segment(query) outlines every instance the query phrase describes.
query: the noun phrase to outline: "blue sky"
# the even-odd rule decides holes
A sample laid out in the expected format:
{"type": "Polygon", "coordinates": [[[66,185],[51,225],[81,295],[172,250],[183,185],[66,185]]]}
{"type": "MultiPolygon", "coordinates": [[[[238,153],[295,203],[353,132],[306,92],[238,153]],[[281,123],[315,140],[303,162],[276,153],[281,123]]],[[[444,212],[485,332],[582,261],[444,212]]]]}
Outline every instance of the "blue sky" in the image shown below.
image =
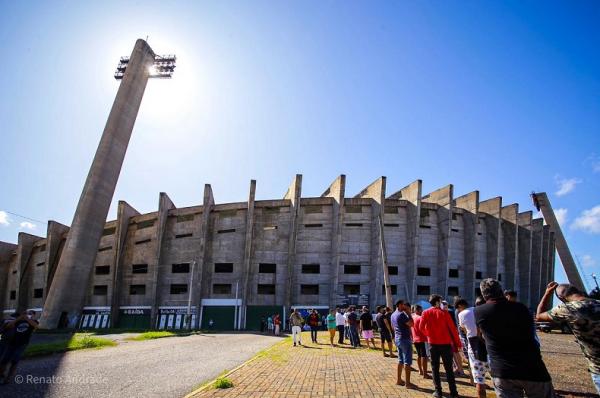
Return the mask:
{"type": "MultiPolygon", "coordinates": [[[[600,269],[600,2],[463,1],[433,2],[126,2],[19,2],[0,0],[0,48],[5,59],[0,65],[0,123],[2,155],[0,209],[0,240],[15,242],[19,230],[45,235],[45,220],[52,219],[69,225],[118,84],[112,76],[119,57],[130,53],[136,38],[146,38],[157,53],[177,53],[178,66],[173,80],[149,82],[108,218],[114,218],[117,199],[125,200],[143,213],[156,210],[159,191],[167,192],[179,208],[201,203],[204,183],[211,183],[218,202],[245,201],[250,179],[257,179],[258,199],[282,197],[294,174],[303,173],[303,196],[318,196],[339,173],[347,174],[347,194],[355,194],[380,175],[387,176],[390,193],[420,177],[427,192],[453,182],[457,196],[479,188],[482,199],[502,195],[506,204],[519,202],[521,211],[531,210],[530,191],[546,191],[562,218],[565,235],[587,278],[600,269]],[[6,212],[28,216],[29,220],[6,212]]],[[[557,278],[565,280],[559,268],[557,278]]]]}

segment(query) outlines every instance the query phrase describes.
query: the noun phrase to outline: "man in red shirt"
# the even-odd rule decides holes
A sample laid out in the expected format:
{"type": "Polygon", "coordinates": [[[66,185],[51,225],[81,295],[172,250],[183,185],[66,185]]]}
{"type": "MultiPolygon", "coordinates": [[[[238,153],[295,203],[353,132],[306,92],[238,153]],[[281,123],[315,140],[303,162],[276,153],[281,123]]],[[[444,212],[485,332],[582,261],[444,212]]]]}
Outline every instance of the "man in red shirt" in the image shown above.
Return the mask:
{"type": "Polygon", "coordinates": [[[442,302],[442,297],[434,294],[430,296],[429,302],[433,307],[424,311],[422,315],[420,328],[425,334],[430,347],[430,351],[432,366],[432,372],[435,391],[432,396],[435,398],[441,398],[442,394],[441,379],[439,370],[440,364],[440,358],[443,363],[450,392],[450,397],[454,398],[458,397],[458,393],[454,376],[453,367],[453,356],[452,345],[460,349],[462,346],[455,326],[449,313],[441,308],[442,302]]]}
{"type": "Polygon", "coordinates": [[[417,353],[417,362],[420,375],[427,379],[429,378],[427,369],[428,367],[428,360],[426,344],[427,344],[427,337],[422,329],[422,316],[423,310],[420,305],[412,305],[412,318],[414,323],[412,329],[413,343],[417,353]]]}

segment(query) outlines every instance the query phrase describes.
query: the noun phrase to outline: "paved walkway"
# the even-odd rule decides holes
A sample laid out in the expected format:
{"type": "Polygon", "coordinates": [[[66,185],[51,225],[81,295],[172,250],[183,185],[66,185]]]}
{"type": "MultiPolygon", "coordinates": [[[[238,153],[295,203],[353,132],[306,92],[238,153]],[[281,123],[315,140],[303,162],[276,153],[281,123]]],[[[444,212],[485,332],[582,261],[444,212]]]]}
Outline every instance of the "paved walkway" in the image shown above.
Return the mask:
{"type": "MultiPolygon", "coordinates": [[[[219,389],[211,388],[196,394],[193,398],[218,397],[284,397],[288,398],[321,397],[399,397],[430,398],[433,391],[432,379],[426,380],[413,371],[411,380],[419,389],[411,390],[395,385],[397,359],[383,357],[381,351],[363,348],[351,350],[347,345],[333,348],[326,344],[311,344],[301,347],[293,347],[289,338],[228,376],[235,386],[229,389],[219,389]]],[[[585,361],[572,335],[553,335],[540,335],[542,342],[542,352],[558,393],[564,396],[589,397],[595,396],[595,391],[588,374],[585,361]],[[568,352],[557,351],[557,347],[568,347],[568,352]],[[563,367],[556,367],[554,363],[560,363],[563,367]]],[[[457,378],[457,386],[461,397],[477,397],[475,387],[471,385],[468,378],[457,378]]],[[[488,398],[494,398],[495,394],[491,387],[491,380],[488,380],[488,398]]],[[[319,341],[324,343],[329,340],[324,331],[319,334],[319,341]]],[[[309,334],[305,332],[302,339],[305,343],[310,341],[309,334]]],[[[448,396],[448,388],[443,378],[444,395],[448,396]]],[[[413,369],[417,367],[416,361],[413,361],[413,369]]]]}
{"type": "MultiPolygon", "coordinates": [[[[350,349],[348,345],[331,348],[328,344],[308,344],[301,347],[293,347],[287,339],[285,343],[278,344],[259,358],[228,376],[235,386],[230,389],[208,389],[194,396],[194,398],[207,397],[282,397],[290,398],[319,397],[376,397],[387,398],[391,396],[414,397],[430,397],[433,392],[432,380],[424,380],[416,371],[412,373],[411,381],[419,388],[411,391],[395,384],[395,379],[397,359],[383,357],[382,352],[366,348],[350,349]]],[[[460,395],[464,397],[476,397],[475,388],[471,386],[467,378],[458,378],[457,383],[460,395]]],[[[318,340],[324,343],[329,340],[325,332],[320,332],[318,340]]],[[[310,341],[309,333],[303,333],[303,343],[310,341]]],[[[447,384],[443,382],[444,391],[448,393],[447,384]]],[[[490,391],[489,397],[493,397],[493,391],[490,391]]],[[[413,369],[417,366],[414,360],[413,369]]]]}
{"type": "Polygon", "coordinates": [[[24,360],[20,363],[18,373],[21,383],[4,386],[0,386],[0,397],[178,397],[182,397],[204,382],[212,379],[225,370],[234,368],[253,356],[259,351],[279,341],[281,338],[247,333],[225,333],[179,337],[173,337],[144,341],[121,341],[117,347],[109,347],[98,350],[89,349],[24,360]]]}

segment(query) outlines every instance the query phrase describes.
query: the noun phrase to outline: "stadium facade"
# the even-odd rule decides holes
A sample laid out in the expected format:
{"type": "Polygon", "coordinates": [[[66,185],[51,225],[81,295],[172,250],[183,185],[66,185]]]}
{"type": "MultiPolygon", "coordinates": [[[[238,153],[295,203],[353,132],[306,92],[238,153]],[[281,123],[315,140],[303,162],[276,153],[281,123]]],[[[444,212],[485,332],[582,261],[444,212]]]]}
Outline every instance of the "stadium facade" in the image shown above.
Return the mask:
{"type": "MultiPolygon", "coordinates": [[[[321,308],[355,303],[373,306],[386,303],[383,266],[386,259],[393,298],[406,298],[413,302],[426,299],[433,292],[449,298],[459,295],[473,302],[481,278],[492,277],[500,279],[505,288],[517,290],[520,301],[531,307],[536,306],[546,284],[553,278],[555,255],[554,234],[541,218],[534,219],[531,211],[519,212],[518,204],[504,205],[501,197],[481,201],[477,191],[455,198],[452,184],[425,195],[421,193],[422,182],[418,180],[393,194],[386,194],[386,177],[379,178],[355,196],[346,197],[344,175],[339,176],[320,197],[302,197],[302,175],[296,175],[283,199],[255,201],[256,181],[251,181],[248,201],[216,205],[210,185],[205,185],[202,205],[178,209],[165,193],[160,193],[157,212],[141,214],[124,201],[119,201],[116,221],[106,221],[87,283],[72,285],[68,289],[84,289],[86,299],[76,326],[83,328],[182,328],[189,319],[193,328],[206,328],[211,318],[215,329],[257,329],[261,316],[277,312],[286,313],[290,307],[321,308]],[[189,307],[192,317],[186,317],[189,307]]],[[[0,305],[5,314],[16,310],[43,309],[69,234],[69,227],[49,220],[45,238],[20,232],[17,245],[0,242],[0,305]]]]}

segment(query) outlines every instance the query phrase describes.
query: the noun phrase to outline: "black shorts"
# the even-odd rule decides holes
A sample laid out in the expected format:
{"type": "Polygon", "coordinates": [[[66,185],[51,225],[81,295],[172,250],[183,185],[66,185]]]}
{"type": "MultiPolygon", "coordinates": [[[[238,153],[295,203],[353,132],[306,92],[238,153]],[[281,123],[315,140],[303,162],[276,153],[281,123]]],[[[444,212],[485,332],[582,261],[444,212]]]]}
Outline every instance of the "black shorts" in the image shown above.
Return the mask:
{"type": "Polygon", "coordinates": [[[414,344],[417,354],[418,357],[421,358],[427,357],[426,343],[424,342],[418,342],[414,343],[414,344]]]}
{"type": "Polygon", "coordinates": [[[380,334],[381,341],[383,342],[387,342],[391,343],[392,341],[392,339],[390,333],[387,331],[382,331],[380,334]]]}

